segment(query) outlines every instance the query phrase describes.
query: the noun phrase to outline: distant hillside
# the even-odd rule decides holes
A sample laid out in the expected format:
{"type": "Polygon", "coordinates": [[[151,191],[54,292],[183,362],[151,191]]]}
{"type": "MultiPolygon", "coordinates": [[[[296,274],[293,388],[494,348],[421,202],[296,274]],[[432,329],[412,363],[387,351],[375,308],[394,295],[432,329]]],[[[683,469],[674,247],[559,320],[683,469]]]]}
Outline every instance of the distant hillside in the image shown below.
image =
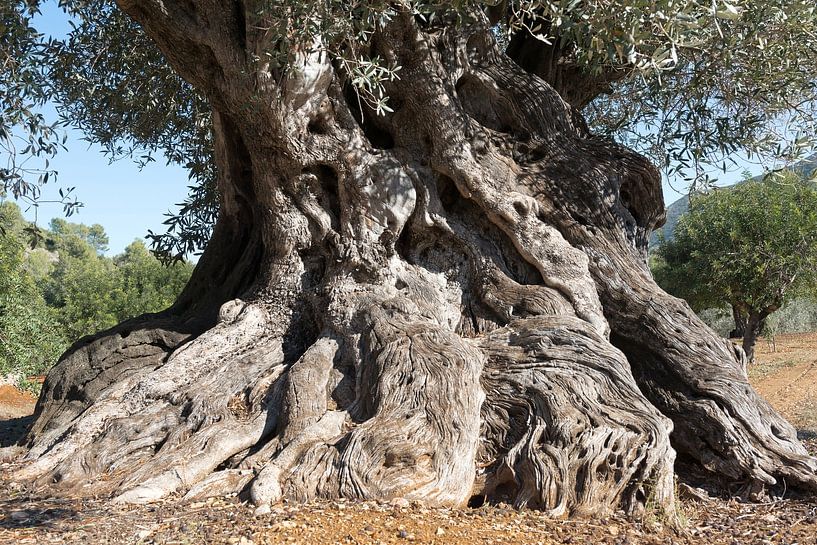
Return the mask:
{"type": "MultiPolygon", "coordinates": [[[[649,245],[651,249],[659,244],[659,234],[662,234],[665,239],[671,239],[679,219],[688,211],[689,205],[689,196],[683,196],[671,204],[666,209],[666,213],[667,217],[665,225],[652,233],[649,245]]],[[[788,169],[805,174],[809,174],[817,168],[817,155],[814,155],[809,158],[794,164],[788,169]]],[[[753,180],[759,180],[761,176],[750,179],[753,180]]]]}

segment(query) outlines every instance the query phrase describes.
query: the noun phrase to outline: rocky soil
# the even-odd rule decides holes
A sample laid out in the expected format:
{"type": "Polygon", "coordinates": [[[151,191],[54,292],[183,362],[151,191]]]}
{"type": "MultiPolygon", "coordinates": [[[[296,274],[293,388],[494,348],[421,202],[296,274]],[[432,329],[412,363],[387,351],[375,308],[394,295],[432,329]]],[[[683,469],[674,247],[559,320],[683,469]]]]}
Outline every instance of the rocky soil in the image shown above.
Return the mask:
{"type": "MultiPolygon", "coordinates": [[[[252,507],[232,497],[182,505],[172,499],[146,506],[113,505],[100,499],[49,498],[49,491],[11,483],[7,477],[15,464],[0,464],[0,544],[88,543],[93,544],[296,544],[339,543],[344,544],[423,543],[468,545],[477,544],[603,544],[614,545],[643,544],[768,545],[817,545],[817,498],[798,498],[787,492],[764,503],[745,503],[713,497],[695,486],[679,484],[679,502],[675,513],[646,512],[641,520],[631,521],[619,515],[594,520],[555,520],[533,511],[518,511],[504,505],[457,509],[432,509],[400,500],[387,504],[368,502],[330,502],[305,505],[280,504],[267,514],[256,516],[252,507]]],[[[759,345],[759,362],[750,369],[750,377],[758,390],[796,426],[808,448],[817,456],[817,334],[779,336],[775,350],[762,339],[759,345]]],[[[29,424],[34,399],[7,386],[0,386],[0,446],[11,445],[29,424]]]]}

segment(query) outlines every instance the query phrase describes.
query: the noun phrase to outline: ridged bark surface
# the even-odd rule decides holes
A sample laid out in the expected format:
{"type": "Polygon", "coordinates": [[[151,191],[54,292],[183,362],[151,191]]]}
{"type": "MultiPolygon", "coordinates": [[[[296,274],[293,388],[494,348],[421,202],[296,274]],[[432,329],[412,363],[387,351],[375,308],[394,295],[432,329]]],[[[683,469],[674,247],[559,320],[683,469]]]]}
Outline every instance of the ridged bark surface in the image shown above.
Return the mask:
{"type": "Polygon", "coordinates": [[[481,23],[450,30],[423,28],[408,14],[398,17],[374,37],[372,52],[402,67],[399,78],[386,86],[394,112],[380,117],[361,110],[341,72],[320,54],[305,58],[280,81],[248,61],[266,38],[218,3],[199,2],[191,19],[188,3],[122,1],[123,8],[142,24],[177,70],[208,97],[213,106],[222,213],[213,239],[180,301],[162,316],[144,317],[76,345],[47,377],[20,478],[59,481],[71,490],[111,494],[123,501],[147,501],[178,491],[190,498],[243,490],[260,506],[285,498],[409,498],[440,505],[464,505],[474,495],[547,510],[555,515],[598,514],[615,508],[637,513],[647,504],[672,507],[675,449],[724,480],[743,483],[753,495],[775,482],[817,491],[817,465],[797,442],[795,431],[749,386],[740,352],[704,326],[684,303],[665,294],[653,281],[645,262],[647,235],[664,219],[659,174],[643,157],[588,132],[580,115],[542,78],[526,71],[499,48],[481,23]]]}

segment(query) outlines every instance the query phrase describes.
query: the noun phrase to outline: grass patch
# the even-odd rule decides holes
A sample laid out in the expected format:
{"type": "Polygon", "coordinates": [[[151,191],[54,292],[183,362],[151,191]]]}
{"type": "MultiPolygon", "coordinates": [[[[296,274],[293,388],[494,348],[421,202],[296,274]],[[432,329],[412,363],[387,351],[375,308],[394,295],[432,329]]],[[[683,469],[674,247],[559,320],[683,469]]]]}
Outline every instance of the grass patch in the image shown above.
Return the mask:
{"type": "Polygon", "coordinates": [[[801,433],[807,434],[813,436],[817,436],[817,405],[811,404],[807,406],[799,408],[796,414],[794,423],[801,433]]]}
{"type": "Polygon", "coordinates": [[[764,378],[783,369],[797,366],[797,362],[793,360],[788,359],[776,361],[764,362],[757,361],[749,366],[748,373],[749,378],[752,379],[764,378]]]}

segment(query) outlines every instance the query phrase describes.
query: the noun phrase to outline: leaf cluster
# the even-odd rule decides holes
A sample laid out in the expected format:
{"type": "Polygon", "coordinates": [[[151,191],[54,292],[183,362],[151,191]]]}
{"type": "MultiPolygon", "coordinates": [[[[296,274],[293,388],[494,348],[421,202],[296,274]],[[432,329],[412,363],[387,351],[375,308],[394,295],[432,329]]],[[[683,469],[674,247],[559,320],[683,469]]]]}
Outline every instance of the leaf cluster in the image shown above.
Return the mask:
{"type": "Polygon", "coordinates": [[[676,295],[686,298],[696,310],[731,305],[765,314],[773,312],[794,295],[814,288],[817,281],[817,189],[795,173],[786,172],[760,181],[751,181],[732,187],[697,195],[691,201],[690,210],[679,222],[672,240],[663,242],[657,251],[653,264],[653,272],[660,285],[676,295]]]}
{"type": "MultiPolygon", "coordinates": [[[[0,0],[0,36],[4,36],[0,44],[0,154],[3,158],[0,164],[0,195],[9,194],[16,199],[34,202],[40,197],[40,187],[56,177],[56,172],[50,168],[49,161],[60,149],[64,149],[65,135],[60,132],[57,122],[48,122],[39,109],[50,97],[42,68],[47,60],[42,35],[30,24],[37,7],[32,9],[24,3],[7,0],[0,0]]],[[[74,200],[61,196],[67,214],[79,204],[74,200]]]]}
{"type": "MultiPolygon", "coordinates": [[[[697,5],[700,15],[690,22],[689,32],[681,32],[681,40],[672,39],[675,59],[672,69],[661,72],[634,73],[611,86],[608,93],[600,96],[587,108],[586,114],[596,130],[616,137],[650,156],[673,179],[701,188],[711,182],[709,172],[729,169],[735,153],[772,167],[792,162],[812,152],[817,142],[817,78],[817,7],[809,1],[771,0],[760,2],[714,2],[697,5]]],[[[694,8],[695,2],[684,2],[694,8]]]]}
{"type": "Polygon", "coordinates": [[[62,123],[75,125],[92,141],[100,145],[111,160],[130,159],[141,165],[155,161],[157,156],[188,171],[190,186],[188,198],[177,206],[179,211],[167,214],[165,233],[148,232],[155,251],[165,261],[179,261],[203,248],[210,237],[218,206],[212,150],[210,109],[205,99],[171,69],[159,51],[138,26],[110,2],[99,0],[64,3],[72,22],[72,30],[65,40],[49,40],[46,45],[52,60],[46,67],[52,96],[58,103],[62,123]]]}

